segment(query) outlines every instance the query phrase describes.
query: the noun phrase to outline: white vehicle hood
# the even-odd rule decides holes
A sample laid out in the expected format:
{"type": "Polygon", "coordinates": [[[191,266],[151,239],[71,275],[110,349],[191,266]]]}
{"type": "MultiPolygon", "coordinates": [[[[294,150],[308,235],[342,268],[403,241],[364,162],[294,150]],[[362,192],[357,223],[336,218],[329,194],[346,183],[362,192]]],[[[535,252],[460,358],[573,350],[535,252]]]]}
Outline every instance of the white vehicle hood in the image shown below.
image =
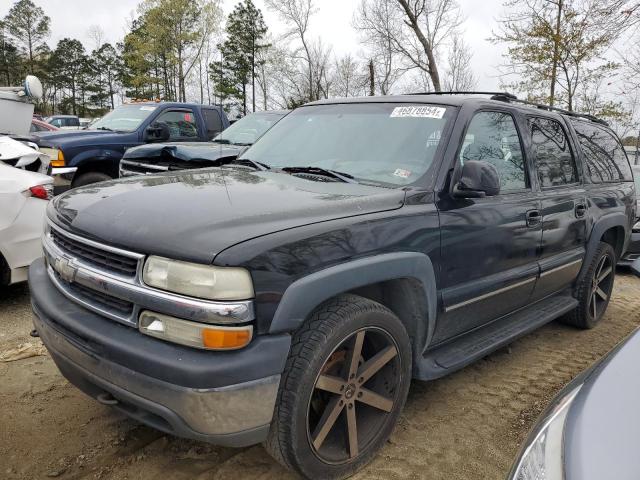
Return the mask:
{"type": "Polygon", "coordinates": [[[0,136],[0,161],[17,161],[14,167],[23,167],[28,165],[39,159],[44,163],[44,162],[48,163],[49,159],[47,155],[27,146],[23,143],[6,136],[0,136]]]}

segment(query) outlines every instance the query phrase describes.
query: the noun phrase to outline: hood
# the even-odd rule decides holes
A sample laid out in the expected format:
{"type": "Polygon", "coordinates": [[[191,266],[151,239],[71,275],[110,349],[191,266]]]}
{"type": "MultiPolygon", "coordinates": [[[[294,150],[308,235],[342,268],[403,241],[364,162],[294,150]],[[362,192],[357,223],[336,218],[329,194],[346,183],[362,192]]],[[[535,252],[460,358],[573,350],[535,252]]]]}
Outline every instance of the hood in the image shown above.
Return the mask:
{"type": "Polygon", "coordinates": [[[233,145],[226,145],[210,142],[189,143],[183,142],[176,142],[172,143],[159,143],[147,144],[128,149],[122,159],[131,160],[143,159],[147,160],[160,159],[171,161],[173,159],[186,162],[193,161],[197,162],[208,161],[215,161],[222,158],[233,157],[237,157],[240,151],[245,147],[233,145]]]}
{"type": "Polygon", "coordinates": [[[565,441],[565,467],[567,474],[567,480],[589,480],[637,478],[640,467],[640,457],[637,452],[637,440],[640,429],[640,417],[637,412],[640,401],[640,380],[638,376],[638,365],[640,358],[640,333],[638,329],[628,340],[621,344],[598,364],[585,379],[581,389],[571,405],[566,422],[564,437],[565,441]]]}
{"type": "Polygon", "coordinates": [[[132,132],[115,132],[99,130],[58,130],[60,131],[42,132],[38,135],[40,146],[63,147],[71,147],[77,145],[99,144],[110,143],[111,140],[116,141],[123,135],[132,132]]]}
{"type": "Polygon", "coordinates": [[[167,174],[132,177],[74,189],[58,197],[51,205],[49,215],[55,222],[78,234],[137,252],[209,264],[219,252],[240,242],[268,234],[309,224],[399,208],[403,205],[405,194],[404,190],[335,182],[314,181],[279,172],[255,171],[234,167],[192,170],[177,174],[167,174]]]}

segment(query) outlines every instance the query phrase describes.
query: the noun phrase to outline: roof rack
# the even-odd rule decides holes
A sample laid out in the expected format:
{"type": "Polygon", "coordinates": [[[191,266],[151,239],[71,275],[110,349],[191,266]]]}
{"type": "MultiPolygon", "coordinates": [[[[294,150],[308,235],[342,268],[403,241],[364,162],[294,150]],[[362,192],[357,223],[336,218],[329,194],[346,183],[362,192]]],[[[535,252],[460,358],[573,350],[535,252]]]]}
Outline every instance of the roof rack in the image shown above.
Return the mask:
{"type": "Polygon", "coordinates": [[[498,101],[519,103],[525,105],[548,111],[561,113],[561,114],[577,118],[582,118],[602,125],[609,126],[608,122],[589,114],[583,114],[560,108],[519,99],[516,95],[506,92],[471,91],[445,91],[441,92],[423,92],[411,93],[407,95],[491,95],[490,99],[498,101]]]}

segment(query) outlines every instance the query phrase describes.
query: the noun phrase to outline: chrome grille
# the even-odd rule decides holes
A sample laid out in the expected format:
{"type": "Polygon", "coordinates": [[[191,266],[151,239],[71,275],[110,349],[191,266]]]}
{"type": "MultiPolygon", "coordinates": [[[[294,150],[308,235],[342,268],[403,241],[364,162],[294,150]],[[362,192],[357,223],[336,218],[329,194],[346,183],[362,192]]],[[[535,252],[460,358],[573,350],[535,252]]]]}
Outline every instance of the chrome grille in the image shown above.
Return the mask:
{"type": "Polygon", "coordinates": [[[111,296],[76,283],[71,283],[65,282],[57,276],[59,281],[72,293],[81,299],[100,308],[107,310],[123,318],[128,318],[132,315],[134,307],[133,303],[111,296]]]}
{"type": "Polygon", "coordinates": [[[95,247],[86,243],[81,242],[74,239],[61,233],[55,229],[51,229],[51,236],[53,241],[60,249],[81,261],[85,263],[106,271],[129,277],[135,277],[138,266],[138,259],[122,255],[95,247]]]}

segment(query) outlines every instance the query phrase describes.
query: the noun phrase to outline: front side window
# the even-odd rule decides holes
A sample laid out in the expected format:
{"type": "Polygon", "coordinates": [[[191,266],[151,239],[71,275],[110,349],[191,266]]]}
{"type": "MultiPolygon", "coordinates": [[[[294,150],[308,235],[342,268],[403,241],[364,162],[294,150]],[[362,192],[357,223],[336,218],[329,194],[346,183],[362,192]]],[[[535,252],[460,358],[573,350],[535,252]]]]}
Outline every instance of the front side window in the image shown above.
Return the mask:
{"type": "Polygon", "coordinates": [[[350,175],[358,182],[394,187],[412,184],[427,173],[432,165],[445,127],[454,114],[454,108],[438,105],[418,105],[391,103],[353,103],[309,106],[299,108],[282,119],[263,135],[241,158],[260,162],[273,168],[294,167],[312,167],[333,170],[350,175]]]}
{"type": "Polygon", "coordinates": [[[205,121],[205,125],[207,130],[207,139],[210,140],[212,139],[224,129],[220,115],[217,110],[209,108],[203,108],[202,113],[205,121]]]}
{"type": "Polygon", "coordinates": [[[468,128],[459,156],[460,164],[470,160],[484,161],[493,165],[497,170],[500,180],[501,192],[515,191],[529,188],[523,153],[518,133],[512,116],[502,112],[479,112],[473,118],[468,128]]]}
{"type": "Polygon", "coordinates": [[[531,131],[532,147],[540,186],[544,188],[577,183],[579,179],[574,158],[571,151],[566,133],[560,123],[554,120],[539,117],[529,119],[529,126],[531,131]]]}
{"type": "Polygon", "coordinates": [[[175,140],[189,138],[197,138],[198,136],[197,126],[195,121],[195,117],[192,111],[180,110],[167,110],[159,115],[155,121],[159,123],[164,123],[169,126],[170,134],[170,140],[175,140]]]}
{"type": "Polygon", "coordinates": [[[605,129],[588,122],[577,120],[572,120],[586,163],[587,169],[592,182],[597,183],[627,181],[631,181],[633,177],[629,163],[623,148],[615,137],[605,129]]]}

